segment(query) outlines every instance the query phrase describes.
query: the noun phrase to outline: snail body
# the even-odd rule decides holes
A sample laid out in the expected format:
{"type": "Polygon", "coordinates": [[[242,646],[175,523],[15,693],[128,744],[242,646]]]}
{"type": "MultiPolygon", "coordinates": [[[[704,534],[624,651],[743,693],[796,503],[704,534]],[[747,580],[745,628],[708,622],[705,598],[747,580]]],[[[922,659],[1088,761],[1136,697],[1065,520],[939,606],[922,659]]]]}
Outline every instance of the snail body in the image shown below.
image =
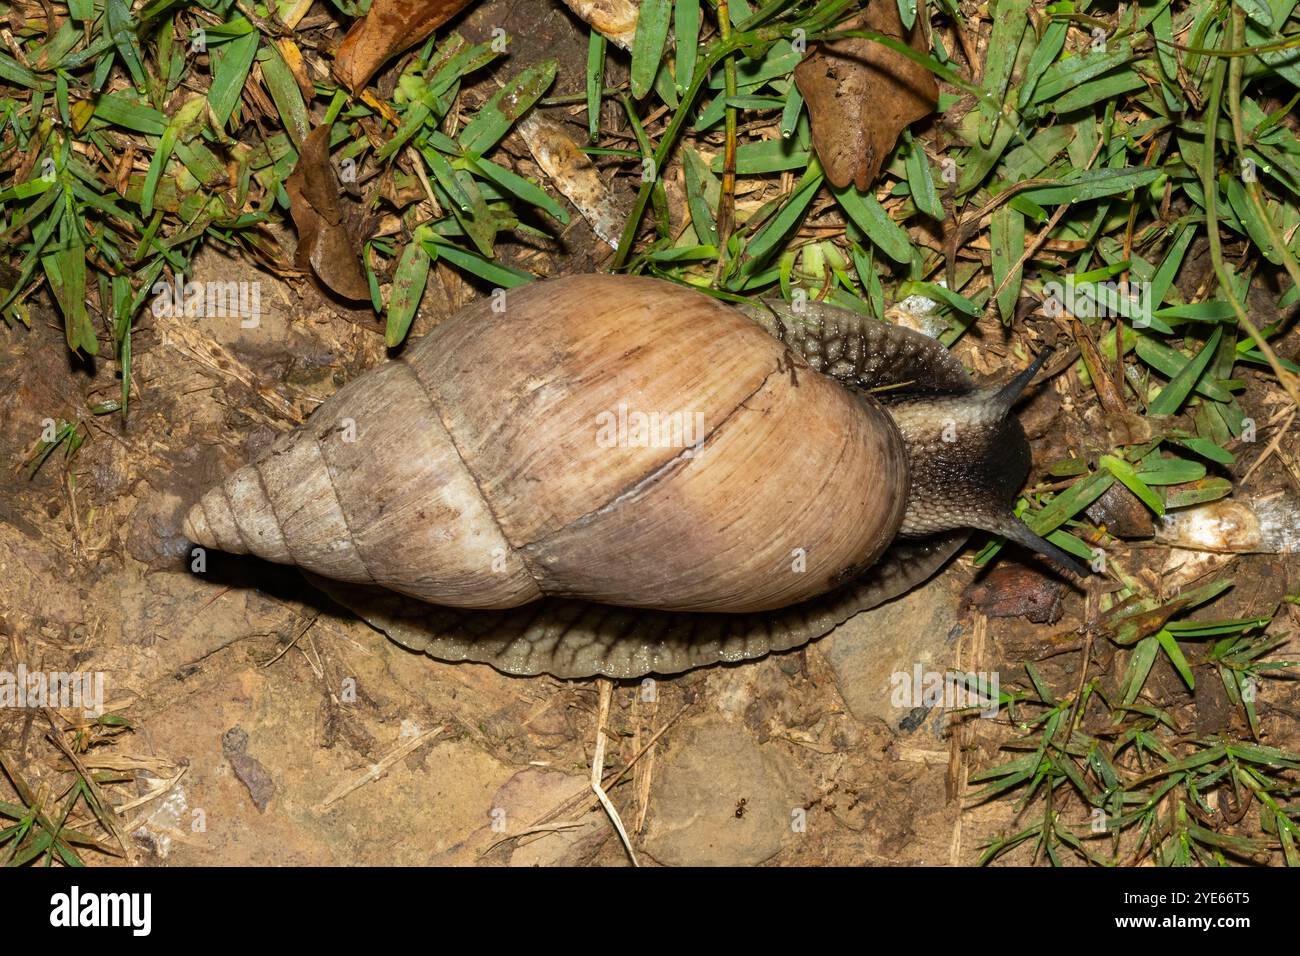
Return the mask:
{"type": "Polygon", "coordinates": [[[968,527],[984,527],[1044,546],[1009,516],[1008,505],[1027,468],[1027,445],[1009,409],[1008,390],[979,390],[945,349],[923,336],[821,305],[797,314],[782,303],[739,310],[674,284],[638,277],[589,275],[532,283],[464,308],[395,359],[348,383],[258,461],[237,470],[190,509],[184,532],[197,544],[297,565],[392,636],[442,657],[486,659],[511,672],[560,674],[661,672],[778,648],[771,629],[784,613],[791,642],[911,586],[959,546],[968,527]],[[965,441],[936,446],[938,430],[955,424],[965,441]]]}

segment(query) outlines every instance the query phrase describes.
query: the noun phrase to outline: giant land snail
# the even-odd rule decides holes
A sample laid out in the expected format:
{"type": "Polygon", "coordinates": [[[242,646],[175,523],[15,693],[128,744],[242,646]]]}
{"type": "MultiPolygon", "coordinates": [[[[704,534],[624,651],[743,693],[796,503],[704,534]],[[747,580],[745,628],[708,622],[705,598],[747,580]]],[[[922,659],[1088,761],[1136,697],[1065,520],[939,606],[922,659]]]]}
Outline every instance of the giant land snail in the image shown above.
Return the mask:
{"type": "Polygon", "coordinates": [[[455,313],[398,357],[349,382],[258,461],[234,472],[190,509],[184,531],[195,544],[296,565],[327,592],[395,640],[441,659],[485,661],[508,673],[631,677],[749,658],[801,645],[862,610],[897,596],[934,574],[975,529],[998,533],[1081,573],[1075,561],[1031,532],[1010,510],[1030,464],[1029,445],[1011,408],[1042,360],[1000,387],[980,388],[947,349],[924,335],[820,303],[757,302],[739,309],[666,281],[626,276],[582,275],[529,284],[506,293],[506,306],[487,297],[455,313]]]}

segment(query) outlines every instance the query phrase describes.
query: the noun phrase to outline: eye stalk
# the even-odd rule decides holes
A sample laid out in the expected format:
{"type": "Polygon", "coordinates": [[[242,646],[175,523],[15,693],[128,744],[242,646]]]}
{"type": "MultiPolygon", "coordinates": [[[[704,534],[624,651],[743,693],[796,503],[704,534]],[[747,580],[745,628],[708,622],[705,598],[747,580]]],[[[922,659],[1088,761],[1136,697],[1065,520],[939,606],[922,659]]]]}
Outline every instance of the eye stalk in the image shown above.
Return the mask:
{"type": "Polygon", "coordinates": [[[1050,348],[1041,353],[1029,367],[1003,386],[956,395],[903,397],[885,406],[903,435],[911,470],[909,495],[900,535],[919,536],[960,528],[975,528],[1004,536],[1082,577],[1092,573],[1076,559],[1029,529],[1012,511],[1015,498],[1028,473],[1031,459],[1029,445],[1019,421],[1010,411],[1051,354],[1050,348]]]}
{"type": "Polygon", "coordinates": [[[1048,559],[1057,565],[1081,577],[1086,577],[1093,573],[1091,569],[1055,545],[1035,533],[1020,519],[1009,512],[998,520],[984,524],[976,525],[979,529],[999,534],[1048,559]]]}
{"type": "Polygon", "coordinates": [[[1009,415],[1012,408],[1050,357],[1054,350],[1052,346],[1046,346],[1029,366],[1003,386],[988,400],[990,407],[998,410],[1002,416],[1009,415]]]}

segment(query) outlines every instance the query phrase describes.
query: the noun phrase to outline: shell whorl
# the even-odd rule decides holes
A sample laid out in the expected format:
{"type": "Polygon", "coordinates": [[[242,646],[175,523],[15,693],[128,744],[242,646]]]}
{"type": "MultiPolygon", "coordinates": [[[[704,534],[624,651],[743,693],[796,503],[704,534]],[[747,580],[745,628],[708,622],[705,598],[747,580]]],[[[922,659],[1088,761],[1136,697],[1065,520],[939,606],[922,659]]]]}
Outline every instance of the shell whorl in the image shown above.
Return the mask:
{"type": "Polygon", "coordinates": [[[193,542],[298,566],[325,577],[356,583],[375,583],[422,600],[464,607],[512,607],[536,599],[541,593],[520,559],[501,533],[424,390],[407,364],[399,361],[386,364],[348,384],[318,408],[307,425],[283,436],[263,458],[238,470],[201,498],[186,518],[185,533],[193,542]],[[381,474],[369,474],[375,462],[381,463],[381,474]]]}
{"type": "Polygon", "coordinates": [[[445,321],[403,355],[349,383],[320,407],[305,426],[281,438],[263,459],[236,472],[194,506],[185,531],[196,543],[295,564],[324,577],[362,584],[375,583],[429,602],[462,607],[514,607],[547,594],[628,606],[705,611],[755,611],[785,606],[828,591],[876,559],[894,538],[906,499],[907,461],[900,434],[874,401],[843,389],[735,310],[696,292],[656,280],[619,276],[577,276],[511,289],[500,313],[483,299],[445,321]],[[647,412],[696,416],[703,425],[691,445],[598,441],[600,418],[627,406],[647,412]]]}

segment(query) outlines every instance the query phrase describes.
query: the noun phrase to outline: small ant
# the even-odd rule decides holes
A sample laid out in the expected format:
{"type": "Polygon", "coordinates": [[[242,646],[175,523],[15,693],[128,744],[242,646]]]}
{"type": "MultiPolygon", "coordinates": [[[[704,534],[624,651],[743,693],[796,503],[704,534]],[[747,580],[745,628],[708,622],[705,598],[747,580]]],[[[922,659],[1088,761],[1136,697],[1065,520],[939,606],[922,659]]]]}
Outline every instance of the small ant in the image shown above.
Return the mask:
{"type": "Polygon", "coordinates": [[[739,819],[745,815],[747,806],[747,798],[742,797],[737,802],[735,810],[735,817],[739,819]]]}

